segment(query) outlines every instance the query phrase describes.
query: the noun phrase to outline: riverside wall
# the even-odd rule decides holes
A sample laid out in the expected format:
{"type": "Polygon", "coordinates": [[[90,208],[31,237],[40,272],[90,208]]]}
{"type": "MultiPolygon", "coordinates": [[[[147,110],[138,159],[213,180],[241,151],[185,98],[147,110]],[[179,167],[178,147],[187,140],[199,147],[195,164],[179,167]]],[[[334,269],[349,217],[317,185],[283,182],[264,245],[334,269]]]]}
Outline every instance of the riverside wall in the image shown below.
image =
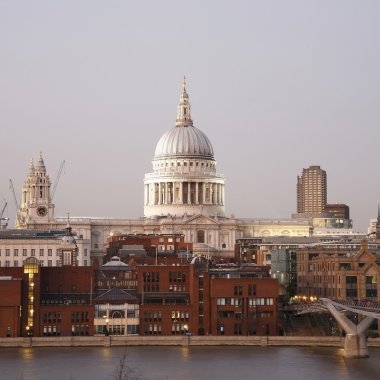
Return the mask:
{"type": "MultiPolygon", "coordinates": [[[[173,336],[104,336],[82,337],[74,336],[76,337],[36,337],[14,338],[0,338],[0,347],[76,347],[97,346],[102,347],[125,346],[224,346],[260,346],[264,347],[275,346],[297,346],[344,347],[344,338],[337,337],[277,336],[173,336]]],[[[380,338],[368,338],[368,347],[380,347],[380,338]]]]}

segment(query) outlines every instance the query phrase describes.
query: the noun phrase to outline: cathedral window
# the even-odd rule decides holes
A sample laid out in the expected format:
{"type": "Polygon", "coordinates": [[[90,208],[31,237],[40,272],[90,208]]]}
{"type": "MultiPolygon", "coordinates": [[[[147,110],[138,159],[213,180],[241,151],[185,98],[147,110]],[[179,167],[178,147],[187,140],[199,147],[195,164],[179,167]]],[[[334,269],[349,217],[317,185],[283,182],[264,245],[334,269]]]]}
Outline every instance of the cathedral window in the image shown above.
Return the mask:
{"type": "Polygon", "coordinates": [[[205,234],[203,230],[199,230],[198,232],[197,230],[197,242],[200,243],[205,243],[205,234]]]}

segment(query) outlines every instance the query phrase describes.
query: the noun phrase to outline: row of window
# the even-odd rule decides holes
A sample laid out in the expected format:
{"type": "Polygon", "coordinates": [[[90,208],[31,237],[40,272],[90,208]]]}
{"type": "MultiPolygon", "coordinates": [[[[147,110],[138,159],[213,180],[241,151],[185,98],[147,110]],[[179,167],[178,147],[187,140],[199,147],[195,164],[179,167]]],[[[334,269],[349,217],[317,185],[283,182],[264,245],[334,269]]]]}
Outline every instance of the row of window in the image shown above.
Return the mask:
{"type": "MultiPolygon", "coordinates": [[[[261,297],[263,298],[248,298],[248,306],[252,307],[259,306],[271,306],[275,303],[273,298],[265,298],[261,297]]],[[[226,297],[222,298],[217,298],[217,305],[220,306],[230,305],[233,306],[241,306],[243,302],[243,298],[237,298],[226,297]]]]}
{"type": "Polygon", "coordinates": [[[186,292],[186,288],[187,289],[185,284],[178,284],[178,285],[176,284],[172,285],[174,284],[169,284],[169,291],[172,292],[186,292]]]}
{"type": "Polygon", "coordinates": [[[188,331],[188,325],[186,324],[173,323],[171,329],[172,334],[175,335],[185,335],[188,331]]]}
{"type": "Polygon", "coordinates": [[[169,282],[174,282],[174,283],[178,282],[181,283],[186,282],[186,273],[184,272],[169,272],[169,282]]]}
{"type": "Polygon", "coordinates": [[[43,321],[45,324],[47,323],[51,324],[52,323],[56,324],[61,322],[61,313],[53,312],[45,312],[43,316],[43,321]]]}
{"type": "Polygon", "coordinates": [[[89,317],[88,312],[72,312],[71,319],[72,323],[89,322],[89,317]]]}
{"type": "MultiPolygon", "coordinates": [[[[19,254],[25,257],[29,255],[28,249],[13,249],[13,256],[15,257],[19,256],[19,254]]],[[[38,251],[40,257],[45,256],[45,249],[40,249],[38,250],[34,249],[30,249],[30,256],[35,257],[37,252],[35,251],[38,251]]],[[[2,251],[2,249],[0,249],[0,257],[4,252],[6,257],[7,256],[11,256],[11,249],[6,249],[2,251]]],[[[53,256],[53,249],[47,249],[47,256],[53,256]]],[[[88,256],[88,250],[84,248],[84,256],[88,256]]],[[[59,249],[56,249],[56,256],[59,256],[59,249]]]]}
{"type": "Polygon", "coordinates": [[[149,335],[161,335],[162,333],[162,327],[161,323],[145,323],[144,326],[144,334],[149,335]]]}
{"type": "MultiPolygon", "coordinates": [[[[15,260],[14,259],[13,264],[10,260],[6,260],[4,261],[0,261],[0,268],[1,266],[6,267],[19,267],[23,266],[23,261],[21,260],[15,260]]],[[[53,260],[47,260],[47,265],[48,267],[52,267],[53,265],[53,260]]],[[[59,260],[55,260],[55,266],[61,266],[61,261],[59,260]]],[[[41,267],[44,266],[44,261],[40,259],[39,264],[41,267]]],[[[84,266],[88,266],[88,260],[84,260],[83,264],[84,266]]]]}
{"type": "Polygon", "coordinates": [[[144,312],[144,318],[145,322],[153,322],[161,321],[162,319],[162,315],[161,311],[155,311],[153,312],[144,312]]]}
{"type": "MultiPolygon", "coordinates": [[[[215,168],[215,164],[211,163],[205,163],[201,162],[201,167],[206,167],[215,168]]],[[[166,167],[170,166],[168,162],[165,163],[157,164],[155,164],[155,168],[166,167]]],[[[184,160],[183,165],[184,166],[188,166],[188,162],[184,160]]],[[[192,162],[191,160],[189,163],[189,166],[193,166],[194,164],[193,160],[192,162]]],[[[170,162],[171,166],[173,167],[175,166],[175,162],[170,162]]],[[[181,166],[181,162],[178,162],[177,160],[177,166],[181,166]]],[[[199,162],[195,162],[195,167],[196,166],[199,166],[199,162]]]]}
{"type": "Polygon", "coordinates": [[[172,322],[184,321],[188,321],[189,319],[189,312],[185,311],[172,311],[172,322]]]}

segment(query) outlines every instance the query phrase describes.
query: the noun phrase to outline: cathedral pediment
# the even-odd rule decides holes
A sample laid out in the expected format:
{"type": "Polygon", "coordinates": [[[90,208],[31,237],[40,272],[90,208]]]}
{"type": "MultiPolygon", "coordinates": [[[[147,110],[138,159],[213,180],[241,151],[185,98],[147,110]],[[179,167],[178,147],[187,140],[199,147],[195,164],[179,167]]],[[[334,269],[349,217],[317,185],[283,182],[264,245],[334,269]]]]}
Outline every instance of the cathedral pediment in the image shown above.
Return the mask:
{"type": "Polygon", "coordinates": [[[184,221],[184,224],[197,225],[214,225],[218,224],[218,221],[214,219],[202,214],[198,214],[188,218],[188,219],[184,221]]]}

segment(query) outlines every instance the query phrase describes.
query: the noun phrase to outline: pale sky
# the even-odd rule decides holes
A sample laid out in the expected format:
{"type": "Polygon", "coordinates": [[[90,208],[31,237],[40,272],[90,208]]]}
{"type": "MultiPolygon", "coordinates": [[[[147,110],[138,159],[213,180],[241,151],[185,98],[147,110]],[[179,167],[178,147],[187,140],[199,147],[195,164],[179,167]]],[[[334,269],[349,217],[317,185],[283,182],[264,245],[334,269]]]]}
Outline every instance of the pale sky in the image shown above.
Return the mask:
{"type": "Polygon", "coordinates": [[[304,167],[319,165],[328,172],[328,203],[342,202],[350,206],[355,230],[366,231],[370,218],[376,217],[380,191],[379,159],[380,127],[380,2],[376,0],[256,1],[101,1],[93,0],[35,1],[0,0],[0,135],[2,162],[0,173],[0,193],[9,203],[7,215],[13,219],[16,211],[8,183],[13,179],[19,202],[30,159],[42,150],[48,171],[54,183],[61,160],[67,162],[55,195],[56,215],[138,217],[143,215],[143,176],[152,170],[151,162],[156,144],[163,133],[174,126],[182,78],[186,74],[194,122],[211,140],[218,163],[217,170],[226,176],[226,212],[238,217],[267,218],[286,218],[296,211],[296,180],[304,167]]]}

